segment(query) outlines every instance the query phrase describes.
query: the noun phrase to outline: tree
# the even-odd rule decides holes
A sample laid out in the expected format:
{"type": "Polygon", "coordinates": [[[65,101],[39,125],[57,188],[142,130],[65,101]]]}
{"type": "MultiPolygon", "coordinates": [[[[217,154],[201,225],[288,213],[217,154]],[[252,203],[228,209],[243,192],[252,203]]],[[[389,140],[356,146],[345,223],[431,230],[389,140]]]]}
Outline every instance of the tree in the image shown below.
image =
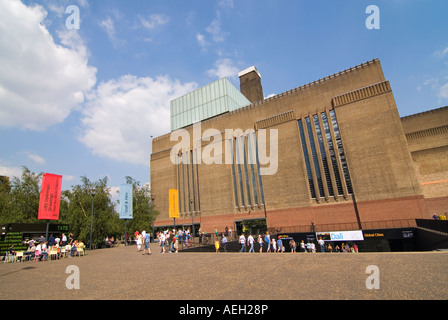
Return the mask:
{"type": "MultiPolygon", "coordinates": [[[[155,218],[158,213],[155,209],[151,201],[150,197],[151,193],[149,185],[145,185],[141,186],[139,182],[131,177],[127,176],[125,178],[127,184],[132,184],[133,188],[133,219],[126,222],[127,226],[127,233],[132,235],[136,231],[141,231],[145,230],[151,233],[152,231],[152,223],[153,219],[152,214],[155,218]]],[[[123,228],[124,233],[124,222],[122,222],[123,228]]]]}
{"type": "Polygon", "coordinates": [[[11,182],[2,193],[2,202],[0,214],[1,214],[0,221],[3,223],[35,223],[39,220],[37,218],[39,206],[41,181],[43,173],[36,174],[32,172],[26,167],[24,165],[21,178],[14,177],[11,182]]]}
{"type": "MultiPolygon", "coordinates": [[[[82,241],[88,246],[90,239],[90,227],[93,201],[92,243],[93,247],[100,245],[106,236],[120,238],[124,233],[125,222],[120,219],[112,200],[111,189],[107,185],[108,181],[107,176],[97,181],[91,181],[84,175],[80,184],[71,187],[71,190],[65,190],[61,192],[61,196],[59,216],[58,224],[68,224],[75,238],[82,241]],[[95,190],[95,195],[92,199],[91,190],[95,190]]],[[[6,178],[0,178],[0,224],[19,223],[46,223],[38,219],[41,184],[43,173],[36,174],[30,171],[27,167],[23,167],[22,178],[13,178],[11,182],[6,178]]],[[[126,182],[133,185],[133,219],[127,221],[128,233],[133,233],[137,230],[144,230],[151,231],[152,223],[152,214],[158,215],[150,202],[150,190],[148,185],[140,186],[139,182],[130,177],[126,177],[126,182]]]]}
{"type": "Polygon", "coordinates": [[[91,208],[93,202],[92,246],[97,246],[101,244],[106,236],[120,236],[120,223],[117,212],[115,210],[111,199],[110,188],[107,187],[107,176],[95,182],[91,182],[85,175],[82,179],[82,184],[73,186],[71,191],[64,191],[61,198],[60,223],[69,224],[71,232],[73,233],[75,238],[80,240],[87,244],[90,242],[90,227],[92,211],[91,208]],[[95,196],[92,198],[91,191],[95,191],[95,196]]]}

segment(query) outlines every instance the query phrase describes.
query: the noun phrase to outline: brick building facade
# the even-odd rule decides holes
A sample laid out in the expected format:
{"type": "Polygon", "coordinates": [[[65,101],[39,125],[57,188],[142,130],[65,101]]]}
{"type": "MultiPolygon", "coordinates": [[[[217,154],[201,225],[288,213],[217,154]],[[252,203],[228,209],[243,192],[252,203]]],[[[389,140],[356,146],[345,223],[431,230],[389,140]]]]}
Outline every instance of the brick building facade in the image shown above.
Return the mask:
{"type": "Polygon", "coordinates": [[[448,210],[448,108],[442,108],[407,117],[400,118],[389,81],[385,79],[379,59],[375,59],[272,97],[263,99],[260,74],[253,66],[240,73],[241,91],[251,103],[247,106],[217,115],[182,129],[183,134],[188,133],[188,146],[177,147],[181,138],[173,139],[175,131],[153,139],[153,152],[151,156],[151,186],[159,216],[155,222],[156,227],[173,226],[173,220],[168,216],[169,189],[178,189],[180,218],[175,220],[177,225],[199,224],[204,232],[223,231],[226,226],[235,229],[237,222],[260,219],[266,221],[267,227],[271,232],[308,232],[312,221],[319,231],[414,227],[415,219],[430,218],[434,212],[442,213],[448,210]]]}

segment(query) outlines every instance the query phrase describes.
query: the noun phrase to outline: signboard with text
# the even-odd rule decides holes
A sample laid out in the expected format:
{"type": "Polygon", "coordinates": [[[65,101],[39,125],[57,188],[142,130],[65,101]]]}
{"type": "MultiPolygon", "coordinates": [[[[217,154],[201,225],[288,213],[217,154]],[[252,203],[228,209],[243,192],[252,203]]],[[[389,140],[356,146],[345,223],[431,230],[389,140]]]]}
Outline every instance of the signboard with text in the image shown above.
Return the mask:
{"type": "Polygon", "coordinates": [[[133,188],[131,184],[124,184],[120,185],[120,211],[119,218],[122,219],[133,219],[133,188]]]}
{"type": "Polygon", "coordinates": [[[62,176],[58,175],[50,174],[44,174],[42,180],[42,184],[41,188],[39,205],[38,220],[59,220],[59,212],[61,192],[62,176]]]}
{"type": "Polygon", "coordinates": [[[174,219],[179,218],[179,214],[178,197],[178,190],[174,189],[170,189],[169,192],[169,215],[170,219],[174,219]]]}
{"type": "Polygon", "coordinates": [[[360,230],[357,230],[353,231],[344,231],[322,232],[318,232],[316,233],[317,239],[323,238],[322,239],[322,240],[327,241],[360,241],[364,240],[363,232],[360,230]]]}

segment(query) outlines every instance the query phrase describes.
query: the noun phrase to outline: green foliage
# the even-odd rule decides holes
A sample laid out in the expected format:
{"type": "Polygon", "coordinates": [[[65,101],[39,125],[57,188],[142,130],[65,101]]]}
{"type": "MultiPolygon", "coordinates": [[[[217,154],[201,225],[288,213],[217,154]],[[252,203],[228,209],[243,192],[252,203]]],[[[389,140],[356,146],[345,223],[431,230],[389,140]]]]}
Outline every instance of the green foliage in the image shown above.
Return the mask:
{"type": "MultiPolygon", "coordinates": [[[[74,234],[75,239],[82,240],[87,246],[90,242],[90,226],[92,216],[92,245],[96,247],[101,244],[106,236],[121,239],[125,228],[125,221],[119,219],[118,210],[112,200],[111,189],[107,185],[107,176],[97,181],[90,181],[85,175],[81,180],[81,184],[72,186],[71,190],[64,190],[61,195],[59,224],[69,224],[70,232],[74,234]]],[[[28,168],[24,167],[21,179],[14,178],[11,183],[4,181],[0,184],[0,224],[15,223],[46,223],[37,219],[38,214],[42,173],[34,174],[28,168]]],[[[152,232],[152,217],[153,209],[150,203],[150,193],[149,186],[140,186],[139,182],[130,177],[125,177],[126,182],[133,185],[133,212],[134,220],[127,220],[127,233],[132,234],[137,230],[145,230],[152,232]]]]}
{"type": "Polygon", "coordinates": [[[152,233],[152,215],[154,212],[154,217],[156,217],[158,213],[153,206],[150,200],[150,189],[148,185],[141,186],[139,182],[128,176],[125,179],[127,184],[132,184],[133,188],[133,219],[127,221],[126,231],[129,235],[133,235],[136,230],[140,232],[144,230],[148,232],[152,233]]]}

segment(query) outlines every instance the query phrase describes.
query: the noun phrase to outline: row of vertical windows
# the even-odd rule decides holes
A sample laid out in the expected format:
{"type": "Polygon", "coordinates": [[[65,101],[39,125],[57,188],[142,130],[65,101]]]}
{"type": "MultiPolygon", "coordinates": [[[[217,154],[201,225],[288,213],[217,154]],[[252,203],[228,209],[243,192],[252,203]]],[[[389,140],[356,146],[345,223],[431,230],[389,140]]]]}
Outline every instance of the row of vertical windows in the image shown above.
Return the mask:
{"type": "Polygon", "coordinates": [[[183,153],[178,156],[177,173],[179,196],[179,213],[193,213],[200,212],[200,204],[199,183],[197,150],[195,149],[183,153]]]}
{"type": "Polygon", "coordinates": [[[258,149],[255,131],[245,136],[234,137],[234,138],[227,140],[231,154],[232,162],[231,166],[234,192],[234,196],[235,206],[239,208],[246,208],[264,204],[264,196],[262,180],[260,173],[260,166],[258,156],[258,149]]]}
{"type": "Polygon", "coordinates": [[[298,120],[299,131],[311,197],[316,198],[332,196],[352,194],[353,192],[346,159],[334,110],[330,110],[328,114],[324,112],[298,120]]]}

